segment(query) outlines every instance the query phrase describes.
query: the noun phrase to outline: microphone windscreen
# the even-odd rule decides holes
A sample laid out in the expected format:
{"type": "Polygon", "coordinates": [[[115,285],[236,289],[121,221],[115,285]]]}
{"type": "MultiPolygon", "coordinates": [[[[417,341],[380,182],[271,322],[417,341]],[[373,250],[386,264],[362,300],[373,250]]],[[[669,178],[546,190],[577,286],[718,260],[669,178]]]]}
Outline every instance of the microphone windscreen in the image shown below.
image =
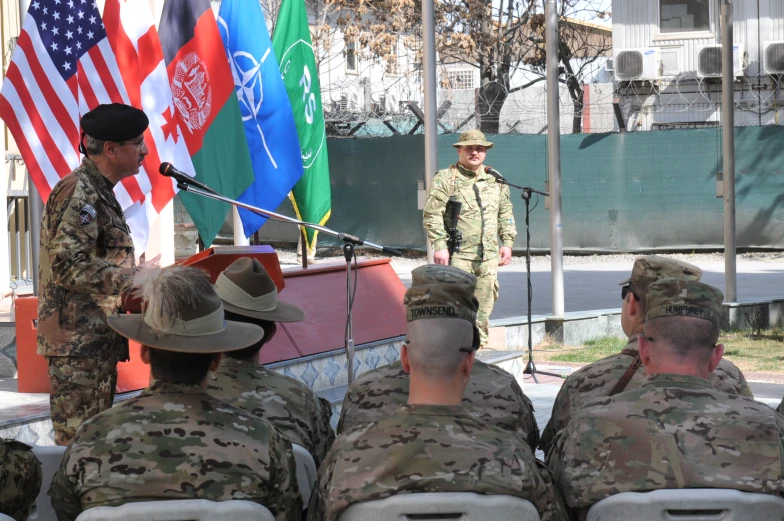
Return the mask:
{"type": "Polygon", "coordinates": [[[160,165],[159,169],[159,173],[166,176],[166,172],[171,168],[171,163],[167,162],[162,162],[160,165]]]}

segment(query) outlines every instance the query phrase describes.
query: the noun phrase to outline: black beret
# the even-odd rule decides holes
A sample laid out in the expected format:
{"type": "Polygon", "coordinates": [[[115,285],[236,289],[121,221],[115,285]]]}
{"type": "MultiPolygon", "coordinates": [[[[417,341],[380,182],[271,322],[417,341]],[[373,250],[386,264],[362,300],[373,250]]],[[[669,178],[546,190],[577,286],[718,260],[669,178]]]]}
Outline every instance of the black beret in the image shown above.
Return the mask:
{"type": "Polygon", "coordinates": [[[116,142],[129,140],[142,134],[148,128],[149,120],[143,111],[128,105],[116,103],[99,105],[81,118],[81,126],[84,133],[98,140],[116,142]]]}

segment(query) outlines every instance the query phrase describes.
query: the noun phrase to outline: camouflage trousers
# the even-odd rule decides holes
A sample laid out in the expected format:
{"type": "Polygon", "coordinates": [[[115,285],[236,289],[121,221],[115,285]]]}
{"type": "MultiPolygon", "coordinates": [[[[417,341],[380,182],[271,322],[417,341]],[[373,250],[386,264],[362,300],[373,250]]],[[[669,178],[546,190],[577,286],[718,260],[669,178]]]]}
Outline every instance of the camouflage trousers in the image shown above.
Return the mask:
{"type": "Polygon", "coordinates": [[[498,257],[486,260],[472,260],[456,258],[451,258],[450,265],[476,275],[477,281],[475,296],[479,303],[477,315],[477,325],[480,335],[481,347],[487,347],[489,336],[489,317],[492,312],[494,304],[498,297],[499,286],[497,278],[498,264],[498,257]]]}
{"type": "Polygon", "coordinates": [[[42,468],[40,463],[32,452],[31,447],[23,443],[10,440],[0,440],[0,512],[9,516],[18,521],[26,520],[34,504],[41,487],[42,479],[42,468]]]}
{"type": "Polygon", "coordinates": [[[63,356],[48,357],[50,384],[50,401],[51,417],[55,434],[55,444],[60,445],[67,445],[83,422],[93,416],[111,407],[113,403],[117,379],[116,360],[102,360],[63,356]]]}

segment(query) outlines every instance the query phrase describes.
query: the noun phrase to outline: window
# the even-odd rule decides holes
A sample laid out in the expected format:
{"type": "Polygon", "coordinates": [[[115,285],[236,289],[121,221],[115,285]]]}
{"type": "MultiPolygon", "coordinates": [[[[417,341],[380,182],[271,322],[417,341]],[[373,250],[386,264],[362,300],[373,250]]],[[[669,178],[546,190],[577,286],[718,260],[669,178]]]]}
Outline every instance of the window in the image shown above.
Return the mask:
{"type": "Polygon", "coordinates": [[[705,31],[710,31],[710,0],[659,0],[660,12],[660,33],[672,33],[705,31]]]}
{"type": "Polygon", "coordinates": [[[345,50],[346,56],[346,72],[358,72],[358,66],[357,45],[356,41],[347,41],[345,50]]]}
{"type": "Polygon", "coordinates": [[[459,89],[474,89],[474,71],[471,69],[457,69],[453,70],[448,70],[446,74],[446,87],[452,89],[458,90],[459,89]]]}

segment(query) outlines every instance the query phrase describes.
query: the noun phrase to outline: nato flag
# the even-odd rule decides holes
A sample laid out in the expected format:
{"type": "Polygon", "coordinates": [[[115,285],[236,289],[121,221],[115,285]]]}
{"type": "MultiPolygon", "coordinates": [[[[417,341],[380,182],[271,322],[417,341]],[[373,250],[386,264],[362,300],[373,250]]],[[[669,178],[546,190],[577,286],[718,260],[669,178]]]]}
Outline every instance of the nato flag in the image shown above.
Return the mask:
{"type": "MultiPolygon", "coordinates": [[[[238,98],[254,172],[255,180],[238,199],[242,202],[274,212],[303,174],[303,168],[297,132],[291,106],[272,46],[259,0],[223,0],[217,21],[231,68],[238,98]]],[[[262,226],[266,218],[241,208],[239,212],[242,222],[245,236],[249,237],[262,226]]]]}

